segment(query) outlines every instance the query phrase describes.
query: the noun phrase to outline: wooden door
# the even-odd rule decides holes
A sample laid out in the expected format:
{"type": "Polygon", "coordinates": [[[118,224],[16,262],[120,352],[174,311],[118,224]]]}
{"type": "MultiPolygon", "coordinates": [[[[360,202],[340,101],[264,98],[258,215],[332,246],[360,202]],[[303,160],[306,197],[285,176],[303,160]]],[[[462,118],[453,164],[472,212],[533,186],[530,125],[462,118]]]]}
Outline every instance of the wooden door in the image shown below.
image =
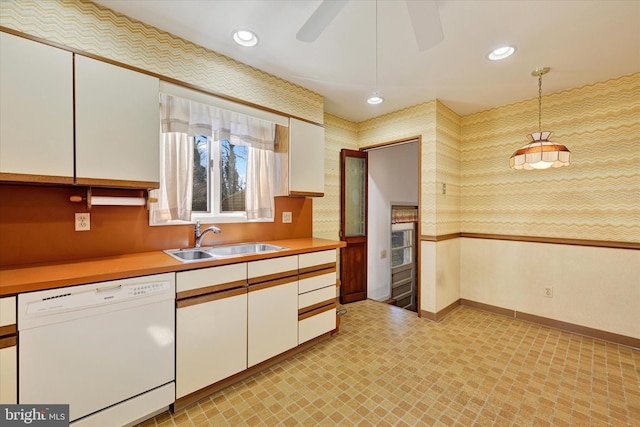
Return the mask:
{"type": "Polygon", "coordinates": [[[367,154],[363,152],[343,149],[341,153],[341,219],[340,236],[341,240],[346,242],[346,247],[341,249],[340,264],[341,285],[340,290],[340,302],[344,304],[367,299],[367,169],[367,154]]]}

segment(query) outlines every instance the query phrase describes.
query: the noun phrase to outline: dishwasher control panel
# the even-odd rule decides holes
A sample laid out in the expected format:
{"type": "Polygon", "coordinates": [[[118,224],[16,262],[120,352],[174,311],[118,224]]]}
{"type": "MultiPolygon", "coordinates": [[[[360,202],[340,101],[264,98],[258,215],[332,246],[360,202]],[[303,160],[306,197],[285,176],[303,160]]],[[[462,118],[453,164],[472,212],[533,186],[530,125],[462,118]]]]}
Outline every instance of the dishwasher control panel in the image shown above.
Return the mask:
{"type": "Polygon", "coordinates": [[[37,315],[83,309],[100,305],[122,302],[149,297],[168,292],[175,292],[171,281],[160,280],[156,281],[145,281],[133,282],[129,280],[99,283],[39,292],[35,294],[43,293],[40,298],[33,298],[26,305],[26,315],[37,315]]]}

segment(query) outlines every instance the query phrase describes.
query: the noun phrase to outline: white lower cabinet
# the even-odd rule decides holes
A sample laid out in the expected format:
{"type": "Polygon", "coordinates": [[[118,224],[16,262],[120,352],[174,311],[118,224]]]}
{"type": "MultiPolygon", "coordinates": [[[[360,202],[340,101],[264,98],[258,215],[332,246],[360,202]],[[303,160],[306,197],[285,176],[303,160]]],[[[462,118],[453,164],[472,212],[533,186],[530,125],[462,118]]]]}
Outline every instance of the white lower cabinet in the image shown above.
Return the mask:
{"type": "Polygon", "coordinates": [[[252,366],[285,352],[297,346],[298,342],[297,308],[298,300],[297,290],[298,286],[296,277],[291,282],[254,290],[250,287],[248,297],[248,367],[252,366]]]}
{"type": "Polygon", "coordinates": [[[299,335],[298,340],[300,344],[334,330],[336,326],[336,250],[328,250],[313,253],[303,254],[299,256],[298,318],[299,322],[299,335]]]}
{"type": "Polygon", "coordinates": [[[5,297],[0,299],[0,404],[17,404],[17,354],[16,301],[16,297],[5,297]]]}
{"type": "Polygon", "coordinates": [[[177,306],[176,325],[176,407],[190,404],[207,392],[206,388],[295,348],[301,344],[336,329],[336,250],[329,250],[314,253],[279,257],[236,264],[180,272],[176,273],[177,306]]]}
{"type": "Polygon", "coordinates": [[[247,368],[247,293],[239,294],[189,306],[178,309],[176,321],[177,328],[176,377],[176,397],[179,398],[229,377],[247,368]]]}
{"type": "Polygon", "coordinates": [[[247,268],[249,286],[248,305],[248,366],[250,367],[280,354],[297,346],[298,342],[298,327],[297,323],[298,255],[289,256],[249,262],[247,268]]]}
{"type": "Polygon", "coordinates": [[[183,397],[245,370],[247,366],[247,307],[246,264],[232,265],[177,273],[176,354],[176,399],[183,397]]]}

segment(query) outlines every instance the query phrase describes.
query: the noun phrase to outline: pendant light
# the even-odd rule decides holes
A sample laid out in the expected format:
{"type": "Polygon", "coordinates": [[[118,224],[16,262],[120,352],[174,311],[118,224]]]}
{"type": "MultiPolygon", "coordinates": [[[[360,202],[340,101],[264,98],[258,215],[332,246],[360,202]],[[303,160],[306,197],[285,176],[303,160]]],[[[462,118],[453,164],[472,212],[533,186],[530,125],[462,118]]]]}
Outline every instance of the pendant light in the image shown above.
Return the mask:
{"type": "Polygon", "coordinates": [[[367,103],[372,105],[376,105],[381,103],[385,100],[380,96],[378,86],[378,1],[376,0],[375,5],[375,89],[372,96],[367,99],[367,103]]]}
{"type": "Polygon", "coordinates": [[[513,153],[510,159],[510,167],[514,169],[546,169],[552,167],[570,166],[571,158],[571,152],[564,145],[553,143],[550,139],[553,133],[549,131],[541,131],[541,122],[542,76],[550,71],[549,67],[534,70],[531,75],[538,78],[538,105],[539,109],[538,120],[538,131],[527,136],[530,142],[513,153]]]}

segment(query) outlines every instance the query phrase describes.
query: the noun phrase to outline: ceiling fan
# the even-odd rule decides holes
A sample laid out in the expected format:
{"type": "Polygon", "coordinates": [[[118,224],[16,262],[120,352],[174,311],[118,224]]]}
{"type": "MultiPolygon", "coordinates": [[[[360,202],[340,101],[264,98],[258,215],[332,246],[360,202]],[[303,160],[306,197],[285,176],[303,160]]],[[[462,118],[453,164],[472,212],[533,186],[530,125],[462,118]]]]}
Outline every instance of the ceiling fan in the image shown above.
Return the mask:
{"type": "MultiPolygon", "coordinates": [[[[436,1],[432,0],[406,0],[406,3],[414,32],[419,51],[424,51],[436,45],[443,40],[443,33],[436,1]]],[[[344,7],[349,0],[323,0],[319,6],[297,33],[296,38],[300,41],[310,43],[315,41],[325,29],[328,25],[339,13],[344,7]]]]}

